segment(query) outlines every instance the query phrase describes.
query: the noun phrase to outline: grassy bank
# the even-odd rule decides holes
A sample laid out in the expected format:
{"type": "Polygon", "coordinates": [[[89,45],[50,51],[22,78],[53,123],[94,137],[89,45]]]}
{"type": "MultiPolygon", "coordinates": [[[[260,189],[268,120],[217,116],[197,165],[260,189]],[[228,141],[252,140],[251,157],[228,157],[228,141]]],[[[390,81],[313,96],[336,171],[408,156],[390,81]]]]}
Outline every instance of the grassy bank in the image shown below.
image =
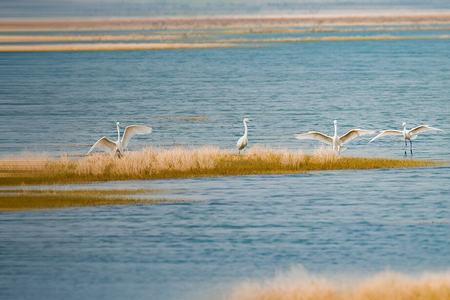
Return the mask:
{"type": "Polygon", "coordinates": [[[154,204],[162,201],[132,197],[139,195],[141,196],[150,194],[152,191],[144,190],[0,190],[0,212],[5,212],[42,209],[52,209],[76,207],[99,206],[126,205],[137,205],[154,204]]]}
{"type": "Polygon", "coordinates": [[[0,185],[45,184],[61,184],[119,180],[144,179],[167,179],[221,176],[254,175],[263,174],[292,174],[312,171],[362,169],[401,168],[414,168],[435,166],[439,163],[424,160],[340,157],[329,151],[319,151],[311,155],[306,155],[300,152],[262,148],[255,147],[243,155],[213,147],[203,147],[194,149],[182,148],[161,149],[157,148],[148,148],[138,152],[130,152],[123,159],[114,158],[109,155],[97,154],[79,159],[71,159],[67,157],[54,158],[36,157],[23,157],[0,160],[0,185]]]}

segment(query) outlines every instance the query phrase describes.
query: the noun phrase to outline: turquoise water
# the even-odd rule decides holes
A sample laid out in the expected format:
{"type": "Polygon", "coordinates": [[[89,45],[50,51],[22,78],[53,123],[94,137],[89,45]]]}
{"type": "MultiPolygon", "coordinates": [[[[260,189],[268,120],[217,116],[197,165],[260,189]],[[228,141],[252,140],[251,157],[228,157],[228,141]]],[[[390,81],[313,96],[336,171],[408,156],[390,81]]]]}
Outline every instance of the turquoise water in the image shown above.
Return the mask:
{"type": "MultiPolygon", "coordinates": [[[[273,275],[278,271],[301,265],[314,274],[367,274],[388,269],[410,273],[449,270],[450,235],[449,168],[432,168],[417,170],[393,170],[326,172],[289,176],[240,177],[96,184],[89,187],[162,189],[167,191],[166,197],[184,201],[169,205],[89,208],[0,214],[0,298],[5,299],[221,299],[236,282],[273,275]]],[[[342,133],[353,127],[373,129],[398,128],[404,120],[412,127],[423,122],[442,128],[445,133],[420,136],[415,142],[416,157],[449,161],[450,40],[396,41],[276,44],[266,47],[250,48],[141,52],[0,54],[0,152],[2,156],[24,152],[84,154],[99,136],[114,136],[114,122],[148,124],[154,128],[152,135],[139,137],[132,141],[131,148],[137,150],[147,145],[163,146],[182,145],[195,146],[209,144],[231,149],[242,131],[241,120],[244,115],[251,116],[249,144],[310,151],[320,146],[316,143],[294,140],[294,133],[314,129],[332,133],[332,119],[337,119],[342,133]]],[[[344,154],[401,158],[403,154],[402,140],[382,140],[370,145],[363,139],[351,144],[344,154]]]]}

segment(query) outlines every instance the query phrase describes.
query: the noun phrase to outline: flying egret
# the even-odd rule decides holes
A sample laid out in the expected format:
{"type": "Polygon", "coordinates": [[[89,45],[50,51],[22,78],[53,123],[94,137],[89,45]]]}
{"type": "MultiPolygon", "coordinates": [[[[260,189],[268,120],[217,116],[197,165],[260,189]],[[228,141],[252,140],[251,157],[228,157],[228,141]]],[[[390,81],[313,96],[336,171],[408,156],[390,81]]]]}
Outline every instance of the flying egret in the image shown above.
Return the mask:
{"type": "Polygon", "coordinates": [[[123,156],[124,152],[133,136],[139,134],[148,134],[152,132],[152,128],[147,126],[139,125],[131,125],[126,127],[123,134],[122,139],[120,135],[120,131],[119,122],[116,122],[117,134],[117,141],[113,141],[105,136],[99,139],[90,149],[87,154],[88,156],[95,148],[99,148],[106,151],[113,153],[119,157],[119,158],[123,156]]]}
{"type": "Polygon", "coordinates": [[[382,131],[368,142],[370,143],[379,138],[385,136],[402,136],[405,142],[405,157],[407,154],[408,140],[410,143],[410,151],[411,155],[413,155],[413,151],[412,140],[416,138],[418,134],[424,133],[430,131],[443,131],[443,130],[436,128],[423,124],[409,130],[406,129],[406,122],[402,123],[403,130],[386,130],[382,131]]]}
{"type": "Polygon", "coordinates": [[[237,141],[236,145],[238,149],[240,155],[240,151],[244,149],[247,146],[248,142],[248,129],[247,124],[249,121],[248,117],[243,119],[244,129],[244,133],[242,137],[237,141]]]}
{"type": "Polygon", "coordinates": [[[305,133],[295,135],[296,139],[301,140],[316,140],[332,146],[332,149],[337,152],[340,153],[342,147],[346,144],[358,137],[366,135],[374,134],[376,132],[371,130],[356,129],[352,129],[342,136],[338,136],[337,129],[337,120],[334,120],[334,136],[332,137],[320,132],[316,131],[312,131],[305,133]]]}

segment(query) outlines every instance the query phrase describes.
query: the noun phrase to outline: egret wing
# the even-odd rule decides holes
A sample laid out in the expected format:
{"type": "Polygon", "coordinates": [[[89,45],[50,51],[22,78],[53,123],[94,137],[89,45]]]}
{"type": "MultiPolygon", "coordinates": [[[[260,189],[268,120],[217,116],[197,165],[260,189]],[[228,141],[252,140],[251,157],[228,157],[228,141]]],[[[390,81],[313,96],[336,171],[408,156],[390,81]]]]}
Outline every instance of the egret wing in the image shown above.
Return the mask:
{"type": "Polygon", "coordinates": [[[415,136],[421,133],[424,133],[430,131],[443,131],[440,129],[436,128],[426,125],[420,125],[416,127],[411,129],[409,132],[411,136],[415,136]]]}
{"type": "Polygon", "coordinates": [[[320,141],[326,144],[332,145],[333,141],[333,138],[327,135],[320,132],[315,131],[311,131],[309,132],[300,134],[296,134],[295,137],[296,139],[301,140],[315,140],[320,141]]]}
{"type": "Polygon", "coordinates": [[[139,125],[131,125],[126,127],[121,141],[122,142],[122,146],[123,148],[127,148],[128,144],[132,137],[138,134],[148,134],[152,132],[152,128],[147,126],[139,125]]]}
{"type": "Polygon", "coordinates": [[[345,144],[361,136],[375,134],[375,131],[371,130],[356,129],[352,129],[345,134],[340,137],[340,140],[342,144],[345,144]]]}
{"type": "Polygon", "coordinates": [[[375,140],[384,136],[394,136],[403,135],[402,131],[398,130],[386,130],[382,131],[377,135],[369,141],[369,143],[373,142],[375,140]]]}
{"type": "Polygon", "coordinates": [[[89,154],[96,148],[98,148],[107,151],[113,151],[116,147],[116,146],[115,142],[111,141],[111,140],[104,136],[105,137],[100,138],[90,149],[87,154],[89,154]]]}

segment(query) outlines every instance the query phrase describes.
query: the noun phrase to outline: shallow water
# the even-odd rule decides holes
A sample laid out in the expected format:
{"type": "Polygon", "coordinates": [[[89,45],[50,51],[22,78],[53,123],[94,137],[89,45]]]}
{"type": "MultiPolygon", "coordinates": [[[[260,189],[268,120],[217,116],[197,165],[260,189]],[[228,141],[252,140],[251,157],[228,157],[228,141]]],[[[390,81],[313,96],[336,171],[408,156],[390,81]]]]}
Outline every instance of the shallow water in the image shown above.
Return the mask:
{"type": "MultiPolygon", "coordinates": [[[[0,299],[78,299],[82,298],[135,299],[219,299],[227,293],[229,286],[244,279],[265,277],[299,264],[314,273],[337,274],[368,274],[389,268],[409,273],[449,270],[450,212],[448,167],[431,169],[328,172],[290,176],[241,177],[95,184],[90,187],[165,189],[165,197],[186,201],[170,205],[89,208],[0,214],[0,299]]],[[[445,129],[445,133],[419,137],[415,143],[417,158],[449,160],[450,41],[395,41],[279,44],[258,48],[216,49],[189,51],[0,54],[0,154],[9,155],[24,151],[37,152],[83,154],[99,136],[114,136],[114,122],[150,124],[154,129],[153,135],[137,137],[130,146],[134,151],[146,145],[170,146],[211,144],[231,149],[242,131],[241,117],[250,115],[250,144],[312,151],[318,144],[294,140],[294,133],[314,129],[332,132],[332,119],[338,119],[341,133],[353,127],[374,129],[397,128],[406,120],[410,127],[423,122],[445,129]]],[[[402,140],[381,140],[369,146],[366,138],[349,145],[345,153],[352,155],[403,157],[402,140]]]]}
{"type": "Polygon", "coordinates": [[[0,278],[2,298],[63,298],[156,299],[218,299],[226,295],[228,286],[246,279],[267,276],[300,264],[311,272],[343,276],[376,272],[391,269],[412,274],[423,271],[443,271],[449,267],[448,253],[450,236],[449,168],[420,170],[390,170],[351,172],[330,172],[290,176],[235,177],[210,179],[98,184],[94,187],[110,188],[133,187],[166,189],[172,194],[164,197],[187,201],[180,204],[131,207],[111,207],[72,209],[43,212],[1,214],[0,278]]]}

